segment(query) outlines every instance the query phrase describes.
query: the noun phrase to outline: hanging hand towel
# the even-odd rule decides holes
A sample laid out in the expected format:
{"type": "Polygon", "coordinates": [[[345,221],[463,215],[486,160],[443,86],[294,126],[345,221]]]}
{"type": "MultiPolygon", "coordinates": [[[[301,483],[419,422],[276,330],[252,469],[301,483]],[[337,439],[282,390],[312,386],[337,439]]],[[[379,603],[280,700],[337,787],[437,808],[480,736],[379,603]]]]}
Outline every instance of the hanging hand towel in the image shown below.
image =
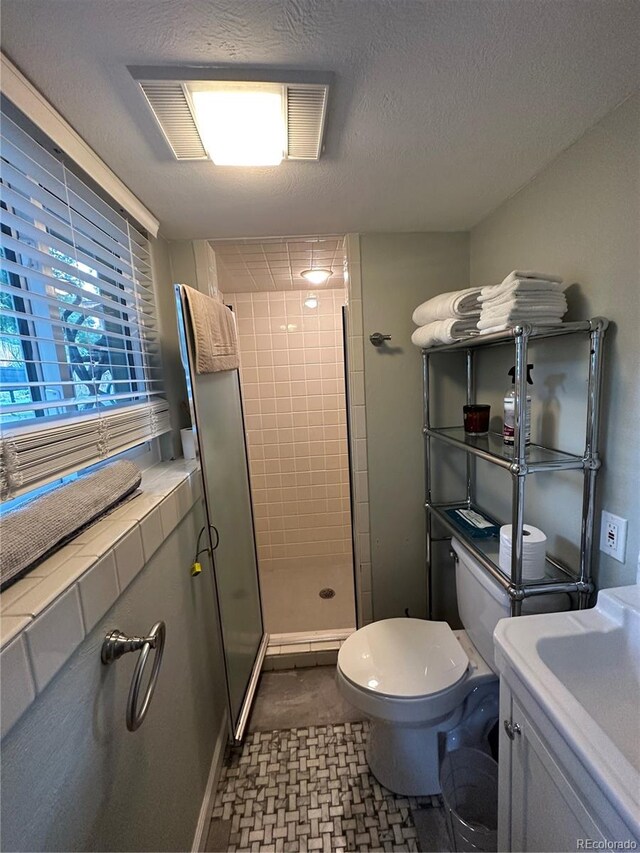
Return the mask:
{"type": "Polygon", "coordinates": [[[235,319],[232,312],[221,302],[190,287],[183,285],[190,316],[195,348],[196,374],[203,374],[236,369],[239,365],[235,319]]]}
{"type": "Polygon", "coordinates": [[[435,321],[479,315],[480,309],[478,302],[478,297],[480,293],[480,288],[468,288],[460,291],[443,293],[423,303],[414,310],[412,318],[414,323],[418,326],[424,326],[435,321]]]}
{"type": "Polygon", "coordinates": [[[477,333],[476,325],[477,317],[470,318],[446,319],[427,324],[414,330],[411,339],[413,344],[421,348],[427,348],[435,345],[452,343],[477,333]]]}

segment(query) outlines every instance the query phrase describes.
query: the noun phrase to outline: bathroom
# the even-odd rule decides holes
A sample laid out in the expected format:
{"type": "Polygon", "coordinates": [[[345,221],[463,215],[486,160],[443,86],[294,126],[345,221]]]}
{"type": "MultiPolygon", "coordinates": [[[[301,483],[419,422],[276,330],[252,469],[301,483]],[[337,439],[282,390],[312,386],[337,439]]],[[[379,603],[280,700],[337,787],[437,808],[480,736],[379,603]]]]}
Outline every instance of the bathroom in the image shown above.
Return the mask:
{"type": "Polygon", "coordinates": [[[2,339],[1,533],[2,573],[0,600],[0,845],[7,850],[576,850],[599,844],[633,849],[639,838],[638,623],[638,272],[640,88],[638,5],[626,0],[495,2],[219,0],[3,0],[1,57],[2,339]],[[563,279],[564,324],[493,346],[457,345],[431,352],[412,343],[414,310],[445,293],[498,285],[517,269],[563,279]],[[289,87],[290,109],[320,107],[315,153],[292,153],[310,124],[289,127],[288,157],[278,165],[218,165],[201,142],[190,111],[206,83],[219,79],[289,87]],[[518,519],[544,532],[550,581],[544,595],[532,595],[524,573],[528,543],[514,535],[524,574],[515,585],[499,570],[498,545],[455,534],[446,512],[453,504],[479,507],[502,526],[518,519]],[[215,311],[237,334],[235,360],[212,373],[198,372],[197,301],[215,311]],[[473,836],[460,840],[465,813],[452,802],[456,753],[475,748],[493,774],[465,824],[473,836]],[[434,726],[425,726],[425,689],[406,686],[418,670],[438,671],[437,644],[450,655],[451,668],[440,688],[451,700],[434,726]],[[531,447],[526,447],[522,415],[513,451],[502,446],[504,402],[516,363],[518,401],[531,394],[531,447]],[[124,502],[99,519],[89,513],[88,484],[118,470],[124,502]],[[175,80],[186,110],[176,119],[184,149],[161,123],[162,95],[175,80]],[[461,437],[464,404],[490,404],[490,436],[461,437]],[[484,640],[472,632],[490,589],[504,619],[484,624],[484,640]],[[75,528],[60,539],[57,494],[68,494],[75,528]],[[353,671],[366,655],[383,669],[353,671]],[[301,276],[306,270],[330,272],[324,281],[301,276]],[[487,715],[479,737],[468,721],[487,715]],[[555,612],[525,615],[540,602],[555,612]]]}

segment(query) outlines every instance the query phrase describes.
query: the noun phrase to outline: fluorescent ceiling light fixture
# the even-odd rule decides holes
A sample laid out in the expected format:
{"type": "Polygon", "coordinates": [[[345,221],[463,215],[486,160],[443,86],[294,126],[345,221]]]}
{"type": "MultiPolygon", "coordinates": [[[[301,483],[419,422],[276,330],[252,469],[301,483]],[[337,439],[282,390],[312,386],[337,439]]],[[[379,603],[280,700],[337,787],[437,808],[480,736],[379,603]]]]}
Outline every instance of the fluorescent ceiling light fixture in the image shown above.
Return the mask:
{"type": "Polygon", "coordinates": [[[184,161],[212,160],[217,164],[274,165],[282,160],[317,161],[322,154],[328,95],[333,76],[330,72],[242,66],[187,66],[129,66],[129,71],[138,84],[175,158],[184,161]]]}
{"type": "Polygon", "coordinates": [[[281,163],[286,149],[286,126],[283,99],[283,86],[275,84],[228,83],[208,83],[207,88],[193,87],[190,92],[196,123],[208,155],[215,164],[221,166],[274,166],[281,163]]]}
{"type": "Polygon", "coordinates": [[[304,301],[304,305],[308,308],[313,309],[317,308],[318,304],[318,299],[316,295],[311,293],[307,295],[304,301]]]}
{"type": "Polygon", "coordinates": [[[320,285],[325,284],[333,273],[332,269],[318,268],[311,268],[301,272],[301,276],[314,285],[320,285]]]}

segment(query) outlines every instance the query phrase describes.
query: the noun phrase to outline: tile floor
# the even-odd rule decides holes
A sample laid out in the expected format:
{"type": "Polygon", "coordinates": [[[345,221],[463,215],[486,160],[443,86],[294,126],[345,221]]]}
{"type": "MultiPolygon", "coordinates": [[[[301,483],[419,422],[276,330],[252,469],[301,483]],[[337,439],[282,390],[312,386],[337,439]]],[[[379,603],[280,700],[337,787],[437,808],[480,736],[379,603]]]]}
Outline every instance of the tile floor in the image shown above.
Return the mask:
{"type": "Polygon", "coordinates": [[[368,723],[358,719],[359,712],[340,697],[335,680],[335,666],[321,666],[312,668],[263,673],[245,743],[228,755],[218,788],[206,847],[206,851],[249,851],[293,853],[300,851],[423,851],[449,851],[449,845],[443,810],[437,797],[399,797],[381,786],[369,771],[365,754],[368,723]]]}
{"type": "MultiPolygon", "coordinates": [[[[365,747],[368,722],[305,727],[249,734],[243,747],[224,769],[212,815],[212,826],[228,825],[227,851],[280,851],[284,853],[316,850],[331,853],[342,851],[418,851],[418,837],[411,810],[437,803],[437,798],[418,798],[396,796],[382,787],[369,772],[365,756],[365,747]]],[[[216,849],[211,843],[206,849],[216,849]]]]}

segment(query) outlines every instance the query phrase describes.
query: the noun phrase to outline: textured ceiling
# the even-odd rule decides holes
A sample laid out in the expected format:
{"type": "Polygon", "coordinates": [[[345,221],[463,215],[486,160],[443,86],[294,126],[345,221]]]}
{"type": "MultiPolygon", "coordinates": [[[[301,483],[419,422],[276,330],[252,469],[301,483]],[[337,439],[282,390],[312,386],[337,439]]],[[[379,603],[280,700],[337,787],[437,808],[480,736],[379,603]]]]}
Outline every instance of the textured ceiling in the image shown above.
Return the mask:
{"type": "Polygon", "coordinates": [[[2,0],[2,47],[9,56],[161,221],[161,233],[174,239],[468,228],[537,173],[542,167],[640,84],[640,2],[631,0],[268,0],[2,0]],[[335,72],[337,83],[330,94],[325,154],[319,163],[290,162],[268,169],[216,168],[209,162],[181,163],[174,161],[127,67],[127,64],[258,64],[335,72]]]}
{"type": "Polygon", "coordinates": [[[274,238],[266,240],[243,240],[209,241],[215,252],[219,287],[222,292],[254,292],[304,290],[311,291],[344,287],[344,238],[340,236],[309,236],[293,238],[274,238]],[[324,286],[312,285],[301,277],[301,272],[311,268],[331,269],[333,273],[324,286]]]}

